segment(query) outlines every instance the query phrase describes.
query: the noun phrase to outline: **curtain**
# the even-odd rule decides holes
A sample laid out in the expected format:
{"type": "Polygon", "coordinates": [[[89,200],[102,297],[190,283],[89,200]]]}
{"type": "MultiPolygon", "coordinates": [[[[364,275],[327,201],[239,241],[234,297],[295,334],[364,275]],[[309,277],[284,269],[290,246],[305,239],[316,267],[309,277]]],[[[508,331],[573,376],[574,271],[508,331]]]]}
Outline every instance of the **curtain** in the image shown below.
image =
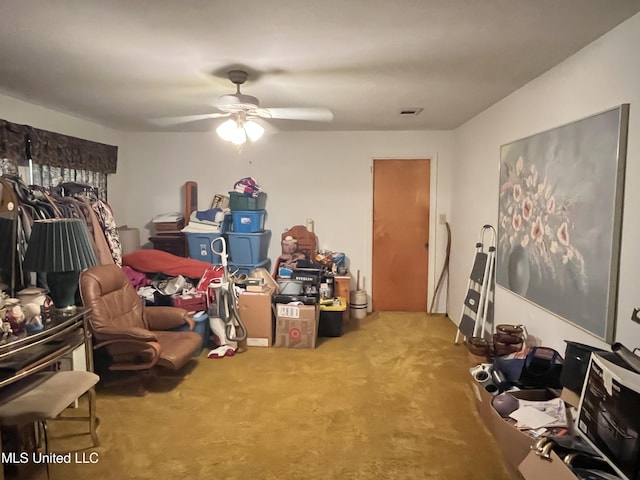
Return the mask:
{"type": "Polygon", "coordinates": [[[20,166],[28,166],[27,146],[28,142],[28,134],[31,128],[25,125],[16,124],[0,119],[0,158],[7,159],[20,166]]]}
{"type": "Polygon", "coordinates": [[[28,166],[30,159],[41,165],[109,174],[116,173],[117,163],[117,147],[35,128],[30,126],[17,124],[0,119],[0,158],[7,158],[22,166],[28,166]]]}

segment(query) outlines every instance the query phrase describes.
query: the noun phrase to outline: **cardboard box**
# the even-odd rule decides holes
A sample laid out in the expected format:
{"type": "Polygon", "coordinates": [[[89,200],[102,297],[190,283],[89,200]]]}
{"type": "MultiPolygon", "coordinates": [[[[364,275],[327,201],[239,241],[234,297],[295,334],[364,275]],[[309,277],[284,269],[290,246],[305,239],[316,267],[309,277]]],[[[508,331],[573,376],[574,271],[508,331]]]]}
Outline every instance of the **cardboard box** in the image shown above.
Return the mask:
{"type": "Polygon", "coordinates": [[[248,347],[271,347],[273,342],[274,328],[274,324],[272,310],[272,296],[276,289],[269,285],[265,285],[265,292],[244,292],[238,296],[238,306],[241,319],[247,329],[247,336],[246,343],[248,347]]]}
{"type": "MultiPolygon", "coordinates": [[[[502,451],[507,464],[514,470],[517,470],[519,466],[527,456],[536,440],[527,434],[515,428],[513,424],[502,418],[491,406],[489,414],[491,418],[493,434],[502,451]]],[[[531,390],[509,391],[510,394],[519,399],[534,401],[543,401],[550,400],[557,397],[550,390],[544,389],[531,389],[531,390]]]]}
{"type": "Polygon", "coordinates": [[[318,305],[300,305],[276,304],[276,331],[275,346],[289,348],[315,348],[317,336],[319,315],[319,310],[318,305]]]}
{"type": "Polygon", "coordinates": [[[534,452],[536,451],[530,451],[525,458],[523,462],[519,465],[518,470],[526,480],[577,480],[577,478],[570,469],[555,452],[551,451],[551,461],[543,459],[534,452]]]}
{"type": "Polygon", "coordinates": [[[493,395],[490,393],[479,383],[471,375],[470,377],[469,384],[476,400],[476,405],[478,413],[486,428],[493,434],[493,424],[492,415],[496,413],[491,404],[493,395]]]}
{"type": "MultiPolygon", "coordinates": [[[[626,370],[622,367],[608,361],[604,356],[619,362],[618,358],[607,353],[591,353],[587,372],[586,385],[581,396],[565,387],[560,396],[567,404],[579,407],[576,422],[577,431],[609,464],[621,479],[638,478],[638,446],[636,432],[640,430],[636,406],[640,403],[640,376],[634,372],[626,370]],[[615,415],[619,415],[618,419],[614,419],[609,425],[605,422],[615,415]],[[620,419],[624,419],[635,424],[624,424],[620,419]]],[[[542,459],[532,451],[517,468],[526,480],[574,480],[578,478],[552,450],[550,461],[542,459]]]]}
{"type": "Polygon", "coordinates": [[[626,364],[619,359],[615,360],[625,366],[617,365],[609,361],[598,353],[592,353],[583,392],[581,397],[576,424],[580,434],[611,466],[621,478],[635,480],[640,478],[640,415],[637,410],[640,403],[640,374],[625,368],[626,364]]]}
{"type": "Polygon", "coordinates": [[[578,408],[580,399],[580,395],[566,388],[563,388],[560,397],[566,403],[572,407],[578,408]]]}

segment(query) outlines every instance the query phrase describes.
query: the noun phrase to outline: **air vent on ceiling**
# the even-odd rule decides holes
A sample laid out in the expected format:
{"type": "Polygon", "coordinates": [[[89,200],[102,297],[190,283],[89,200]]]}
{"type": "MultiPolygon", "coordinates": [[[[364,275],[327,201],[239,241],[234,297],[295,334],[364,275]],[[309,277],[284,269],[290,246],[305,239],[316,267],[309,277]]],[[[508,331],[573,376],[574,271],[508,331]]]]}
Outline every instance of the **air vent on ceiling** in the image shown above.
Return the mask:
{"type": "Polygon", "coordinates": [[[423,108],[405,108],[400,110],[400,115],[403,116],[416,116],[421,112],[423,111],[423,108]]]}

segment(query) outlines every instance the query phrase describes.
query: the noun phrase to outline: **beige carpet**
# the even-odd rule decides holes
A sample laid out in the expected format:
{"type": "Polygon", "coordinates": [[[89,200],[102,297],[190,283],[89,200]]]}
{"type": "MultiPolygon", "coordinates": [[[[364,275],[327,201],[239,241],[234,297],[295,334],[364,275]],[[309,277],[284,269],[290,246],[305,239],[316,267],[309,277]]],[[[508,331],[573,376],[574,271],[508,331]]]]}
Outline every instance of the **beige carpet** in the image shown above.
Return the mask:
{"type": "Polygon", "coordinates": [[[469,386],[466,348],[454,345],[455,327],[446,317],[414,313],[383,313],[370,315],[357,326],[352,321],[341,338],[320,339],[315,350],[294,350],[270,348],[250,348],[247,352],[219,360],[206,359],[206,350],[194,363],[190,376],[177,385],[171,380],[155,380],[147,397],[137,397],[113,390],[99,389],[98,404],[100,447],[91,449],[89,435],[80,435],[86,424],[74,422],[56,423],[50,426],[50,448],[59,453],[79,451],[80,459],[94,460],[98,463],[52,465],[52,479],[306,479],[397,479],[470,479],[505,480],[510,478],[495,441],[479,420],[469,386]]]}

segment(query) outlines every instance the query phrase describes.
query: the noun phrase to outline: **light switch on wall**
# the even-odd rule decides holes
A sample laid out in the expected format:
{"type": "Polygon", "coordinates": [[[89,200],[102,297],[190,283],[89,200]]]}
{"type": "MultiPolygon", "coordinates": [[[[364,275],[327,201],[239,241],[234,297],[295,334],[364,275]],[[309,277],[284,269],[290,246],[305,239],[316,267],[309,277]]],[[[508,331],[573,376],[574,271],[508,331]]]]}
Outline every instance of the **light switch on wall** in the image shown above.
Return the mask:
{"type": "Polygon", "coordinates": [[[439,224],[443,225],[446,224],[447,221],[446,214],[439,214],[439,224]]]}

